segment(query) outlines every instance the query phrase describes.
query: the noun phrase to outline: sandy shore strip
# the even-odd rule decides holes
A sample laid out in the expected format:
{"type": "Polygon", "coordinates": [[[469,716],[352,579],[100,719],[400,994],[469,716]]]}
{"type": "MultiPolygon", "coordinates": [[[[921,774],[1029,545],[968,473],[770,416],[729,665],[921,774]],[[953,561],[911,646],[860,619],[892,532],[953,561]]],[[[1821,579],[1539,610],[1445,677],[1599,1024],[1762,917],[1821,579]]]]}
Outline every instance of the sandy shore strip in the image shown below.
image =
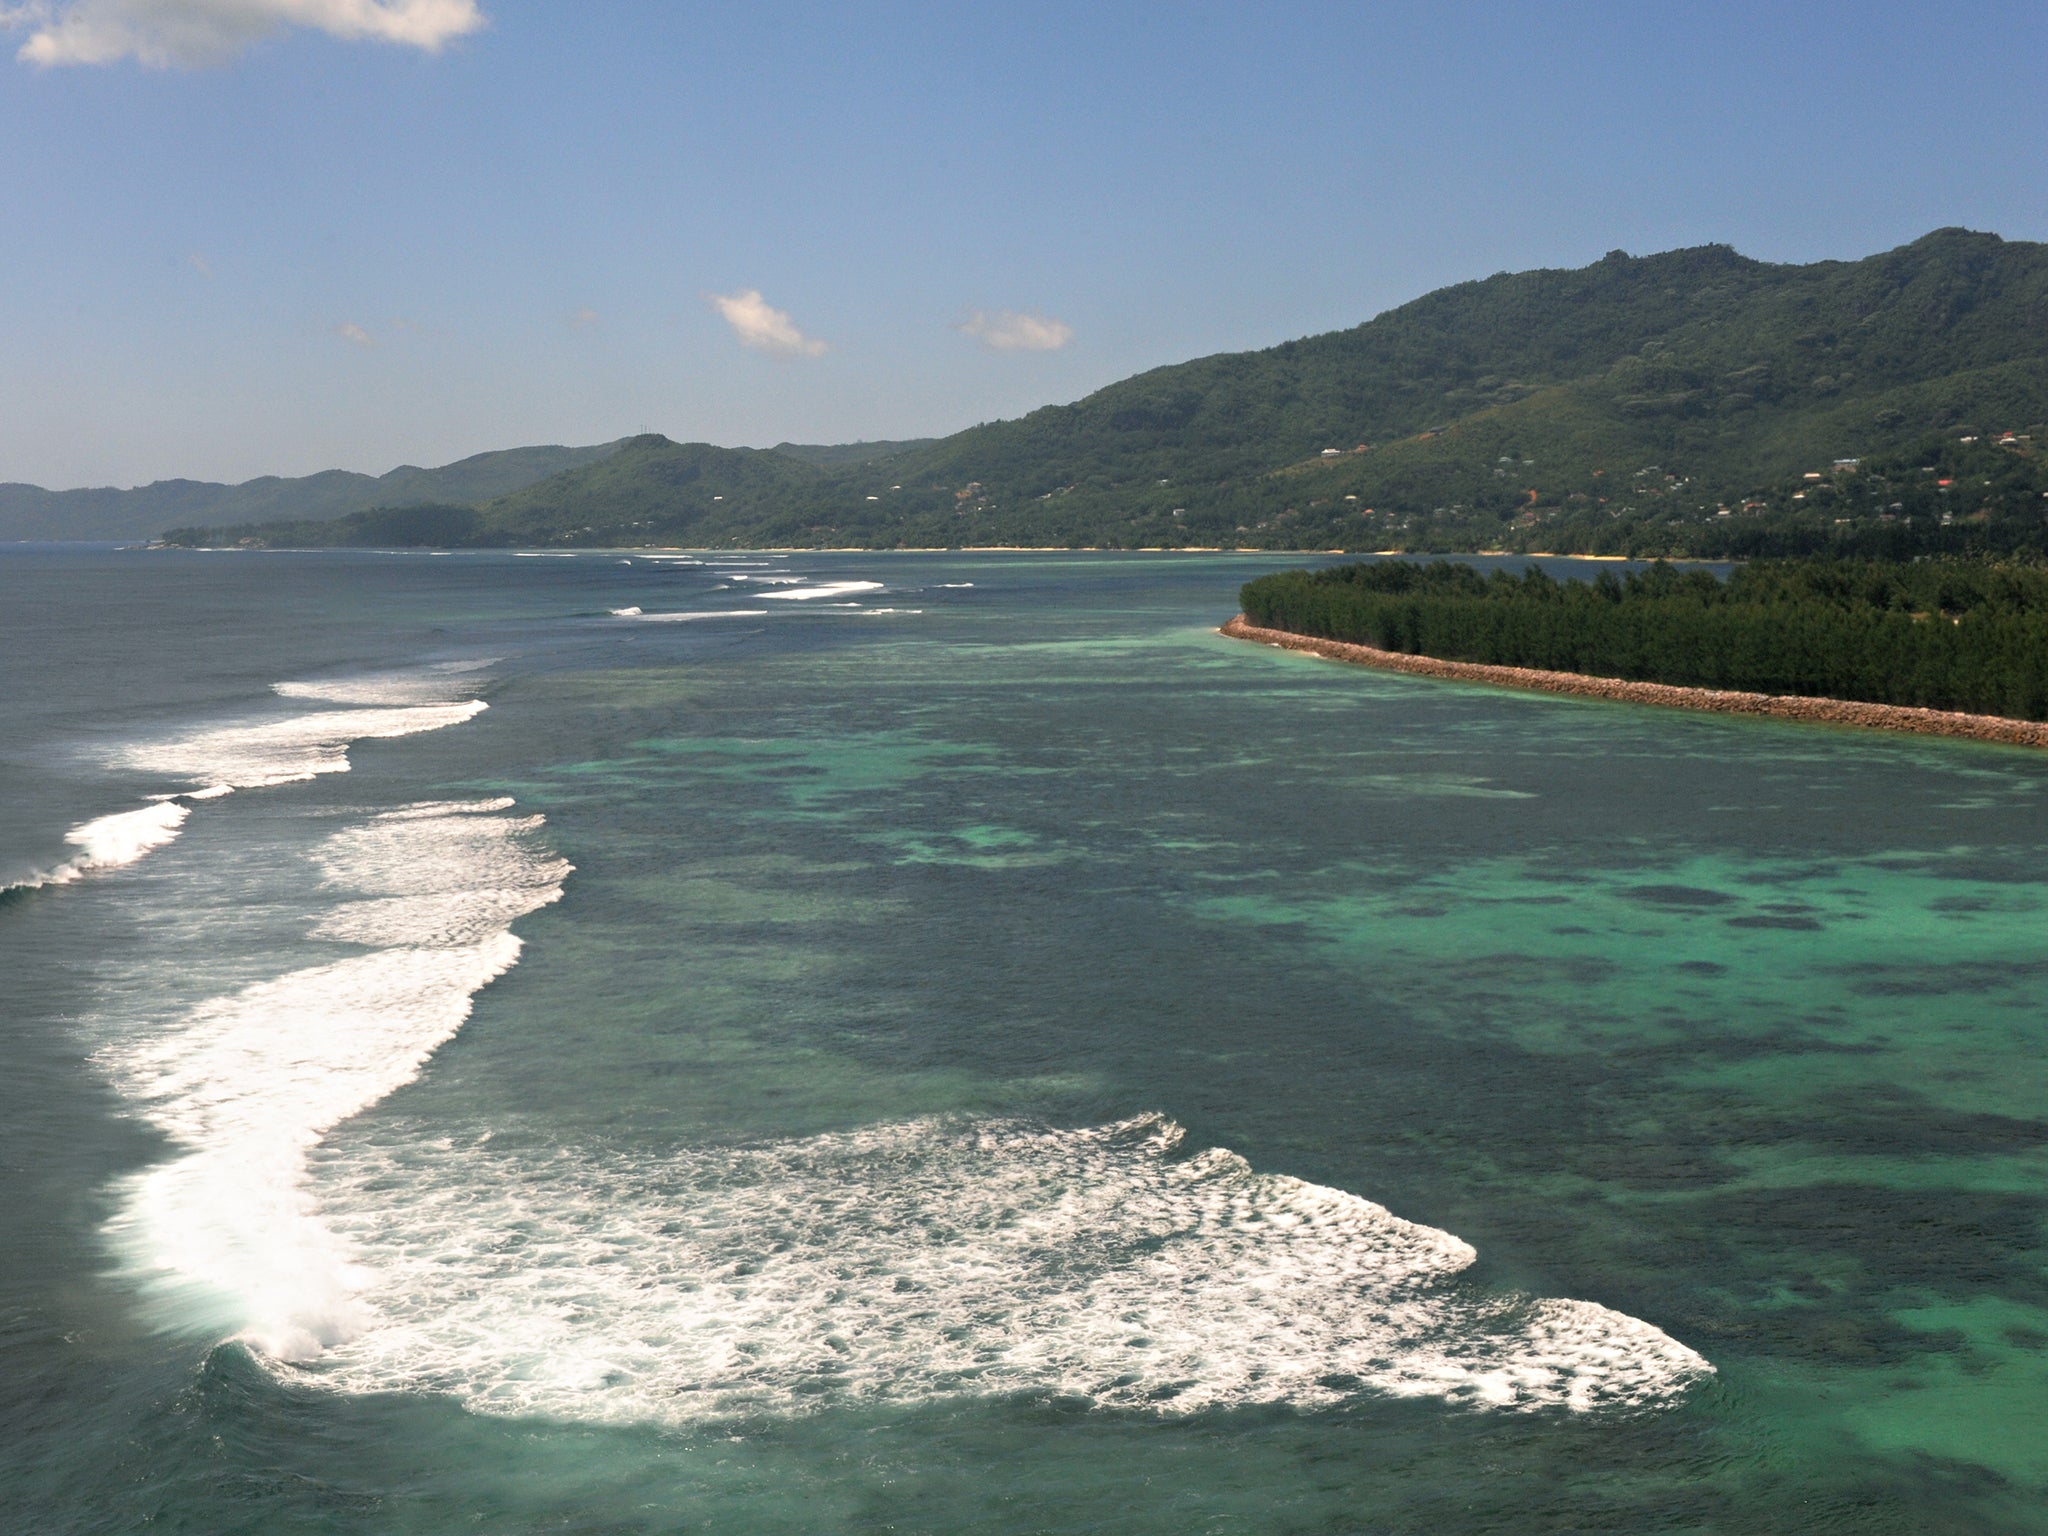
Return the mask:
{"type": "Polygon", "coordinates": [[[2048,722],[1796,695],[1772,695],[1650,683],[1563,672],[1443,660],[1253,626],[1240,613],[1217,632],[1226,636],[1414,675],[1618,701],[1731,714],[1762,715],[1800,721],[1972,739],[2013,745],[2048,747],[2048,722]]]}

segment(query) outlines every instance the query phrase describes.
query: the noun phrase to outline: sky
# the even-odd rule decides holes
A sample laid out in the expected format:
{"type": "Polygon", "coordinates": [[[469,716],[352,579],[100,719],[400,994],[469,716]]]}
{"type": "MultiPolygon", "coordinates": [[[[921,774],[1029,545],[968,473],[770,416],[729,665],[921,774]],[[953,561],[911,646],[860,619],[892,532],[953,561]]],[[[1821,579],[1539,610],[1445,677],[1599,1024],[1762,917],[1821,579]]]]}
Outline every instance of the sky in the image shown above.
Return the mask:
{"type": "Polygon", "coordinates": [[[515,444],[600,442],[640,430],[737,446],[929,436],[1071,399],[1150,367],[1344,327],[1453,281],[1718,241],[1773,262],[1863,257],[1949,224],[2048,241],[2048,5],[1946,3],[1319,3],[707,4],[687,0],[0,0],[0,479],[61,487],[433,464],[515,444]]]}

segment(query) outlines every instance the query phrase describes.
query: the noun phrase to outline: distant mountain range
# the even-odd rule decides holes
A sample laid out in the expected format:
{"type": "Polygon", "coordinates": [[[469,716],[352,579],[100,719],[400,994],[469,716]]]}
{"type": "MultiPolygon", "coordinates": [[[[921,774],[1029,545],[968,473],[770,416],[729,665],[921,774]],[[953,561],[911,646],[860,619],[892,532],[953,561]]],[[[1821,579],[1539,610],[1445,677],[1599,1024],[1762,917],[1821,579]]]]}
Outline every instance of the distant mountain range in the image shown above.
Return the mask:
{"type": "Polygon", "coordinates": [[[0,484],[0,540],[154,539],[171,526],[204,522],[251,524],[330,519],[371,507],[437,502],[480,503],[596,461],[617,450],[617,442],[589,447],[528,447],[482,453],[436,469],[402,466],[380,477],[335,469],[297,478],[269,476],[234,485],[178,479],[161,481],[133,489],[84,489],[52,491],[25,484],[0,484]]]}
{"type": "Polygon", "coordinates": [[[327,507],[280,527],[261,515],[195,517],[179,541],[315,544],[1053,545],[1320,548],[1566,548],[1685,552],[1728,516],[1759,516],[1791,501],[1783,487],[1844,460],[1909,455],[1931,437],[2013,437],[2020,454],[2048,423],[2048,246],[1951,228],[1862,261],[1774,266],[1714,245],[1637,258],[1618,252],[1585,268],[1505,274],[1440,290],[1349,330],[1153,370],[1076,401],[935,440],[748,451],[637,436],[574,465],[488,494],[411,490],[412,507],[387,493],[335,520],[327,507]]]}
{"type": "MultiPolygon", "coordinates": [[[[171,527],[209,524],[242,526],[321,522],[368,510],[480,504],[611,456],[626,440],[585,447],[536,446],[486,452],[431,470],[407,464],[378,477],[336,469],[302,477],[268,476],[237,484],[171,479],[132,489],[98,488],[52,491],[28,484],[0,483],[0,540],[154,540],[171,527]]],[[[855,466],[932,445],[937,438],[835,445],[778,444],[772,452],[818,467],[855,466]]]]}

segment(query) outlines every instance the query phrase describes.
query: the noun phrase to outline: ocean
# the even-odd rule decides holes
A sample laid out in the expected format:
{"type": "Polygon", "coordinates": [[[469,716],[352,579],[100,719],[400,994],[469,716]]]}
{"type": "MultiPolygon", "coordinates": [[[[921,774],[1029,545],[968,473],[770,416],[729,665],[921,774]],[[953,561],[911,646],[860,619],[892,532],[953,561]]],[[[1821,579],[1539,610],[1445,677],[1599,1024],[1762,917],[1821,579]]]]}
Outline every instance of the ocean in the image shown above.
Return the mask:
{"type": "Polygon", "coordinates": [[[1286,557],[1137,554],[200,553],[0,547],[0,1530],[79,1532],[2048,1532],[2046,757],[2025,750],[1529,695],[1370,672],[1216,636],[1242,582],[1286,557]]]}

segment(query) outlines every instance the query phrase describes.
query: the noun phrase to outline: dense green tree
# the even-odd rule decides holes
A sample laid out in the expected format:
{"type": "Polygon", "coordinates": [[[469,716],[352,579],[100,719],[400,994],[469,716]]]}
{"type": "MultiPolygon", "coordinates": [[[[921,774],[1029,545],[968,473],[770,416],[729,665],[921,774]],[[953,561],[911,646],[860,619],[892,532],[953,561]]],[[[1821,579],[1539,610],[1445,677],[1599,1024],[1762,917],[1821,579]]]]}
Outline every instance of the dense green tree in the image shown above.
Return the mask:
{"type": "Polygon", "coordinates": [[[1857,700],[2038,719],[2048,718],[2048,570],[1961,561],[1888,562],[1813,559],[1745,564],[1725,580],[1658,562],[1644,571],[1559,582],[1538,568],[1483,576],[1465,563],[1390,561],[1275,574],[1247,584],[1240,595],[1246,616],[1260,626],[1439,658],[1700,687],[1857,700]]]}

